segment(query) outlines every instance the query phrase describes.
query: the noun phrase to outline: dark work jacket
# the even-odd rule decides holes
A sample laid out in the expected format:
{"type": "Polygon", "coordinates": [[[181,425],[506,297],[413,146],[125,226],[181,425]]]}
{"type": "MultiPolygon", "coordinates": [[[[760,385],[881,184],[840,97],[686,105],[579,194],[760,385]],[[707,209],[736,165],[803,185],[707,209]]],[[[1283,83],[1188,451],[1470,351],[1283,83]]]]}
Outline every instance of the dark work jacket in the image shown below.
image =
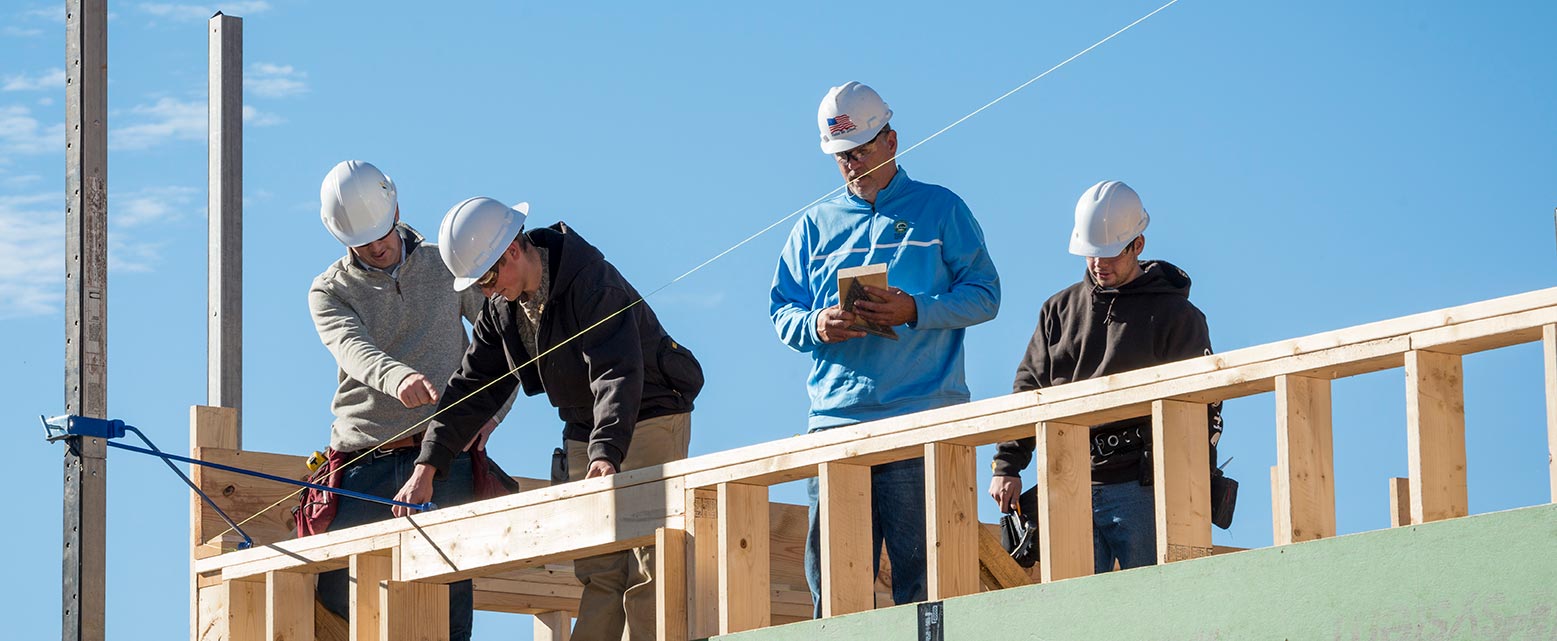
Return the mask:
{"type": "MultiPolygon", "coordinates": [[[[1044,303],[1031,341],[1017,371],[1012,391],[1019,392],[1060,385],[1205,355],[1212,352],[1205,315],[1188,300],[1191,281],[1186,273],[1166,261],[1142,261],[1143,274],[1118,289],[1096,286],[1089,272],[1077,283],[1057,293],[1044,303]]],[[[1149,464],[1151,421],[1149,415],[1091,427],[1092,474],[1095,485],[1151,479],[1149,464]]],[[[992,467],[996,476],[1015,476],[1030,463],[1035,446],[1034,437],[999,444],[992,467]]],[[[1220,405],[1211,405],[1212,465],[1215,461],[1214,445],[1221,432],[1220,405]]]]}
{"type": "Polygon", "coordinates": [[[434,465],[441,477],[450,462],[521,384],[526,395],[545,393],[565,424],[564,438],[588,443],[590,460],[607,460],[620,470],[638,420],[690,411],[704,381],[700,365],[690,351],[670,338],[646,302],[637,302],[641,296],[600,251],[562,222],[525,233],[534,245],[548,249],[549,297],[539,320],[538,348],[542,353],[597,323],[602,323],[518,371],[517,379],[505,374],[533,359],[521,338],[516,315],[523,314],[517,303],[489,297],[475,325],[474,340],[442,393],[438,416],[431,422],[417,462],[434,465]]]}

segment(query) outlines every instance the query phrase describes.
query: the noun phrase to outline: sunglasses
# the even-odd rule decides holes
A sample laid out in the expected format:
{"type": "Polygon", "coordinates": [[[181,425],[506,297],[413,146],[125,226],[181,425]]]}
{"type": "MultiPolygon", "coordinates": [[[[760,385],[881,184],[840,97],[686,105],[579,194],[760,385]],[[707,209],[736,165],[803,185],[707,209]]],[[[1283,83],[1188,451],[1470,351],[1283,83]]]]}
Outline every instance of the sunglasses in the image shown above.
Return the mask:
{"type": "Polygon", "coordinates": [[[475,285],[482,288],[486,288],[492,286],[498,278],[499,269],[506,260],[506,257],[500,257],[498,261],[488,270],[484,273],[482,277],[475,281],[475,285]]]}
{"type": "Polygon", "coordinates": [[[868,154],[873,152],[875,146],[890,129],[884,127],[880,132],[869,141],[846,151],[840,152],[833,154],[838,161],[843,162],[858,162],[863,161],[868,154]]]}

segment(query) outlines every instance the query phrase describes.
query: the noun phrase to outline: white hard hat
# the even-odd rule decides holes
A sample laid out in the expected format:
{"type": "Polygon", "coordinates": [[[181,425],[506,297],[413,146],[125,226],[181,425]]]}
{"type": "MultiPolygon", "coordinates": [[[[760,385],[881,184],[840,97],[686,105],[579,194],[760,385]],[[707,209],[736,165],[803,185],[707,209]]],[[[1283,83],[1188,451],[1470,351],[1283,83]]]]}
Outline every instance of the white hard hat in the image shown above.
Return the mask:
{"type": "Polygon", "coordinates": [[[1118,181],[1102,181],[1087,189],[1078,201],[1075,210],[1075,224],[1069,246],[1069,253],[1080,256],[1106,258],[1119,255],[1128,244],[1145,231],[1149,222],[1149,217],[1137,193],[1125,183],[1118,181]]]}
{"type": "Polygon", "coordinates": [[[820,146],[824,153],[834,154],[843,152],[868,142],[873,139],[890,120],[893,112],[874,89],[859,82],[852,81],[840,86],[831,88],[821,102],[818,111],[818,123],[821,140],[820,146]]]}
{"type": "Polygon", "coordinates": [[[439,251],[443,261],[455,278],[453,286],[456,291],[463,291],[480,279],[495,263],[523,228],[528,212],[528,203],[523,203],[511,208],[492,198],[476,197],[458,203],[447,212],[440,226],[438,238],[439,251]]]}
{"type": "Polygon", "coordinates": [[[384,237],[393,227],[398,209],[396,188],[392,180],[373,165],[364,161],[350,160],[335,165],[322,182],[320,192],[322,221],[331,234],[345,246],[354,247],[365,245],[384,237]]]}

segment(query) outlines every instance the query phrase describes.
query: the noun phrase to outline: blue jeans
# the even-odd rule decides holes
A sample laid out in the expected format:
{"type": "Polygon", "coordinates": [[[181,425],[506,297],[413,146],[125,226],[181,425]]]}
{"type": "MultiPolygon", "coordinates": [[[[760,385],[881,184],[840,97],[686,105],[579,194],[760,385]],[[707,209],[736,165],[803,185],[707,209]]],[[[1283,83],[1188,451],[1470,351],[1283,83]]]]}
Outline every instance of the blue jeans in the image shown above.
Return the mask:
{"type": "MultiPolygon", "coordinates": [[[[392,498],[409,478],[420,450],[415,448],[405,448],[385,454],[371,454],[345,469],[340,482],[341,488],[385,498],[392,498]]],[[[457,505],[475,500],[473,471],[468,453],[461,453],[453,461],[444,479],[434,481],[433,502],[440,506],[457,505]]],[[[470,641],[472,627],[473,595],[472,581],[467,580],[449,584],[450,641],[470,641]]],[[[389,506],[342,496],[330,531],[393,518],[389,506]]],[[[344,618],[349,617],[348,570],[342,569],[318,574],[317,599],[330,611],[344,618]]]]}
{"type": "Polygon", "coordinates": [[[1144,486],[1134,480],[1120,483],[1092,486],[1095,573],[1101,574],[1112,570],[1117,559],[1121,570],[1154,565],[1156,560],[1156,545],[1154,493],[1152,486],[1144,486]]]}
{"type": "MultiPolygon", "coordinates": [[[[873,571],[878,574],[880,554],[884,542],[890,563],[893,600],[898,605],[926,600],[927,537],[924,459],[918,458],[873,466],[871,472],[872,492],[873,571]]],[[[820,534],[818,504],[819,480],[814,477],[807,481],[809,500],[809,526],[804,554],[805,575],[813,599],[813,618],[821,618],[821,585],[820,534]]]]}

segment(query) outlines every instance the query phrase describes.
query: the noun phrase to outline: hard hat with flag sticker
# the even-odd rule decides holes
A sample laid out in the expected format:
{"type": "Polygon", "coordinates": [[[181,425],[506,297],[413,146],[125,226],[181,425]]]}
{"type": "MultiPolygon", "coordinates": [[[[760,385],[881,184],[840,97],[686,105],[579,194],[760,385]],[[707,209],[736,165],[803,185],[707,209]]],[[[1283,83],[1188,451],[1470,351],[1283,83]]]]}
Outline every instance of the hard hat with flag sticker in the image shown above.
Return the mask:
{"type": "Polygon", "coordinates": [[[859,82],[852,81],[830,89],[820,104],[818,111],[818,123],[821,140],[820,145],[823,153],[834,154],[844,152],[871,141],[891,119],[893,112],[874,89],[859,82]]]}

